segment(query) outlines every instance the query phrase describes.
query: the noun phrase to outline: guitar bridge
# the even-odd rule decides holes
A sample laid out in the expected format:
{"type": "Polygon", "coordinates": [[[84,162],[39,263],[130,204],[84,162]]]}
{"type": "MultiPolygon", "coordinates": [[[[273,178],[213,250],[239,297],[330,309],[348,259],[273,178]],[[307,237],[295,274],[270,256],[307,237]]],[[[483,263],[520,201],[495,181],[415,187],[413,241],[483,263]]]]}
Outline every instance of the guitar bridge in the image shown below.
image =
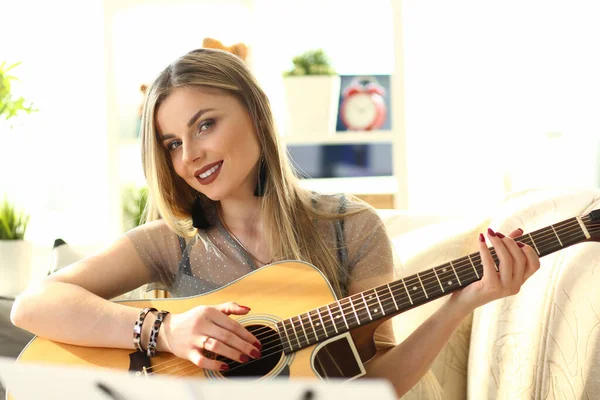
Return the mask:
{"type": "Polygon", "coordinates": [[[152,369],[150,359],[147,354],[142,352],[136,351],[137,352],[130,353],[129,356],[130,361],[129,366],[129,372],[135,372],[135,376],[142,376],[142,375],[146,376],[150,373],[152,373],[152,369]]]}

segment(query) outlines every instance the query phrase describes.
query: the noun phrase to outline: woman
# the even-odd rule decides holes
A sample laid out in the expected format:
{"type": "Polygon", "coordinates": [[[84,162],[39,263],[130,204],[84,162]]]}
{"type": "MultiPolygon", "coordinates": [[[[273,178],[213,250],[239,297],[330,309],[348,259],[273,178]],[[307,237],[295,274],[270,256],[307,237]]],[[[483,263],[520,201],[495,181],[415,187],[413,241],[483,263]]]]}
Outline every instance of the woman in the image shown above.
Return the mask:
{"type": "MultiPolygon", "coordinates": [[[[69,266],[29,289],[16,300],[11,316],[14,324],[48,339],[81,345],[170,352],[205,369],[226,371],[228,364],[206,355],[205,350],[242,363],[261,357],[261,341],[228,315],[245,315],[250,308],[234,301],[214,307],[201,306],[179,314],[159,313],[125,306],[106,300],[150,282],[161,282],[175,296],[191,296],[211,291],[265,265],[282,260],[302,260],[319,267],[339,296],[351,295],[394,279],[392,250],[382,222],[370,206],[343,196],[324,196],[301,189],[279,145],[268,100],[242,60],[222,51],[199,49],[182,56],[162,72],[149,89],[143,112],[142,133],[143,162],[151,199],[147,223],[132,230],[102,252],[69,266]],[[141,331],[132,343],[132,326],[141,331]]],[[[351,332],[369,377],[382,377],[391,381],[399,396],[408,391],[425,373],[460,322],[477,307],[495,299],[517,293],[523,282],[539,268],[539,260],[534,250],[511,239],[523,233],[517,230],[507,237],[489,230],[487,235],[501,262],[497,273],[483,235],[478,238],[484,271],[483,279],[456,293],[411,336],[396,346],[389,320],[374,328],[351,332]]]]}

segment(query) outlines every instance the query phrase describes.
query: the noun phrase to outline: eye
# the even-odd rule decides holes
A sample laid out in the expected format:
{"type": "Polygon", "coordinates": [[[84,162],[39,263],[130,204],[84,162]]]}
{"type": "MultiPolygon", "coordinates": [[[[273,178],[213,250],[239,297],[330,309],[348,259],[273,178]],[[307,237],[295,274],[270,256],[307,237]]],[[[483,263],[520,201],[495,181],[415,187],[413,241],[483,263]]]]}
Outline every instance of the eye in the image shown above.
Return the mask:
{"type": "Polygon", "coordinates": [[[198,132],[199,134],[213,127],[215,123],[215,120],[213,119],[207,119],[209,120],[202,121],[198,126],[198,132]]]}
{"type": "Polygon", "coordinates": [[[179,140],[175,140],[171,142],[166,146],[166,147],[168,151],[172,151],[181,146],[181,141],[179,140]]]}

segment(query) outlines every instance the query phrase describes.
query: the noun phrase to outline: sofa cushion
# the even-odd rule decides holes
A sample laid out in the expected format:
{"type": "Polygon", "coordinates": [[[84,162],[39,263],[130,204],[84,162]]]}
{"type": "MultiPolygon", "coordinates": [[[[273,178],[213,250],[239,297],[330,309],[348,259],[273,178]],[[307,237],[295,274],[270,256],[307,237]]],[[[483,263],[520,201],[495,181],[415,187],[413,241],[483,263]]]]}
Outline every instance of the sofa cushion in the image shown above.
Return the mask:
{"type": "MultiPolygon", "coordinates": [[[[476,310],[474,316],[470,348],[468,390],[468,398],[509,399],[593,399],[600,397],[600,243],[582,243],[543,257],[540,270],[524,284],[519,294],[490,303],[476,310]]],[[[578,215],[583,215],[600,207],[600,190],[548,189],[527,191],[510,197],[500,208],[492,220],[491,227],[504,232],[520,227],[527,233],[578,215]]]]}

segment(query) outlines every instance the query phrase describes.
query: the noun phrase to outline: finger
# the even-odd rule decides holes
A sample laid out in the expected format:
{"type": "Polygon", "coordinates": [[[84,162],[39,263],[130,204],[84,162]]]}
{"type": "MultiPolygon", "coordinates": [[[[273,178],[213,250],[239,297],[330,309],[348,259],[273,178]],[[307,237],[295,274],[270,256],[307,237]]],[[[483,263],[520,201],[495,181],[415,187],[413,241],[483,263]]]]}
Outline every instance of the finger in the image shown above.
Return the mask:
{"type": "Polygon", "coordinates": [[[488,228],[488,237],[493,245],[495,251],[499,262],[498,269],[503,287],[508,289],[512,287],[513,269],[513,260],[505,246],[502,239],[506,237],[500,233],[499,237],[492,229],[488,228]]]}
{"type": "MultiPolygon", "coordinates": [[[[237,361],[241,363],[245,363],[251,360],[249,356],[230,346],[216,337],[209,337],[205,339],[201,338],[192,343],[197,347],[214,353],[228,358],[232,360],[237,361]]],[[[256,353],[258,351],[251,346],[256,353]]]]}
{"type": "Polygon", "coordinates": [[[523,275],[523,281],[525,281],[535,273],[540,267],[540,260],[538,255],[532,247],[521,242],[517,242],[517,244],[521,249],[523,253],[527,259],[527,263],[523,275]]]}
{"type": "Polygon", "coordinates": [[[229,365],[220,361],[214,360],[203,355],[201,349],[194,349],[189,352],[188,358],[191,362],[199,367],[206,369],[220,371],[225,371],[229,369],[229,365]]]}
{"type": "MultiPolygon", "coordinates": [[[[226,330],[231,332],[236,335],[244,341],[260,350],[261,349],[261,345],[258,339],[241,325],[236,321],[228,317],[222,312],[218,312],[211,316],[213,323],[222,328],[226,330]]],[[[244,350],[240,348],[241,351],[245,351],[244,350]]]]}
{"type": "Polygon", "coordinates": [[[524,280],[523,277],[524,272],[527,262],[527,258],[521,249],[513,239],[509,237],[502,238],[503,243],[511,256],[513,261],[512,268],[513,266],[512,284],[511,288],[513,293],[518,293],[520,287],[524,280]]]}
{"type": "Polygon", "coordinates": [[[481,232],[479,235],[479,252],[483,267],[483,276],[482,280],[488,283],[489,286],[492,287],[500,286],[500,280],[496,270],[494,261],[492,257],[489,249],[486,244],[485,239],[481,232]]]}
{"type": "Polygon", "coordinates": [[[217,325],[213,325],[210,330],[209,334],[209,338],[206,342],[205,348],[210,345],[210,351],[214,351],[234,360],[238,360],[241,362],[247,362],[249,356],[255,359],[260,357],[261,354],[257,347],[241,338],[231,331],[225,329],[217,325]],[[220,353],[222,344],[228,348],[223,348],[223,351],[228,351],[228,354],[220,353]],[[212,349],[216,346],[216,350],[212,349]]]}
{"type": "Polygon", "coordinates": [[[248,313],[251,309],[249,307],[240,305],[234,302],[227,302],[229,303],[224,303],[216,306],[214,307],[223,313],[223,314],[228,315],[244,315],[248,313]]]}
{"type": "Polygon", "coordinates": [[[517,229],[511,232],[508,236],[513,239],[517,238],[523,235],[524,231],[520,228],[517,229]]]}

